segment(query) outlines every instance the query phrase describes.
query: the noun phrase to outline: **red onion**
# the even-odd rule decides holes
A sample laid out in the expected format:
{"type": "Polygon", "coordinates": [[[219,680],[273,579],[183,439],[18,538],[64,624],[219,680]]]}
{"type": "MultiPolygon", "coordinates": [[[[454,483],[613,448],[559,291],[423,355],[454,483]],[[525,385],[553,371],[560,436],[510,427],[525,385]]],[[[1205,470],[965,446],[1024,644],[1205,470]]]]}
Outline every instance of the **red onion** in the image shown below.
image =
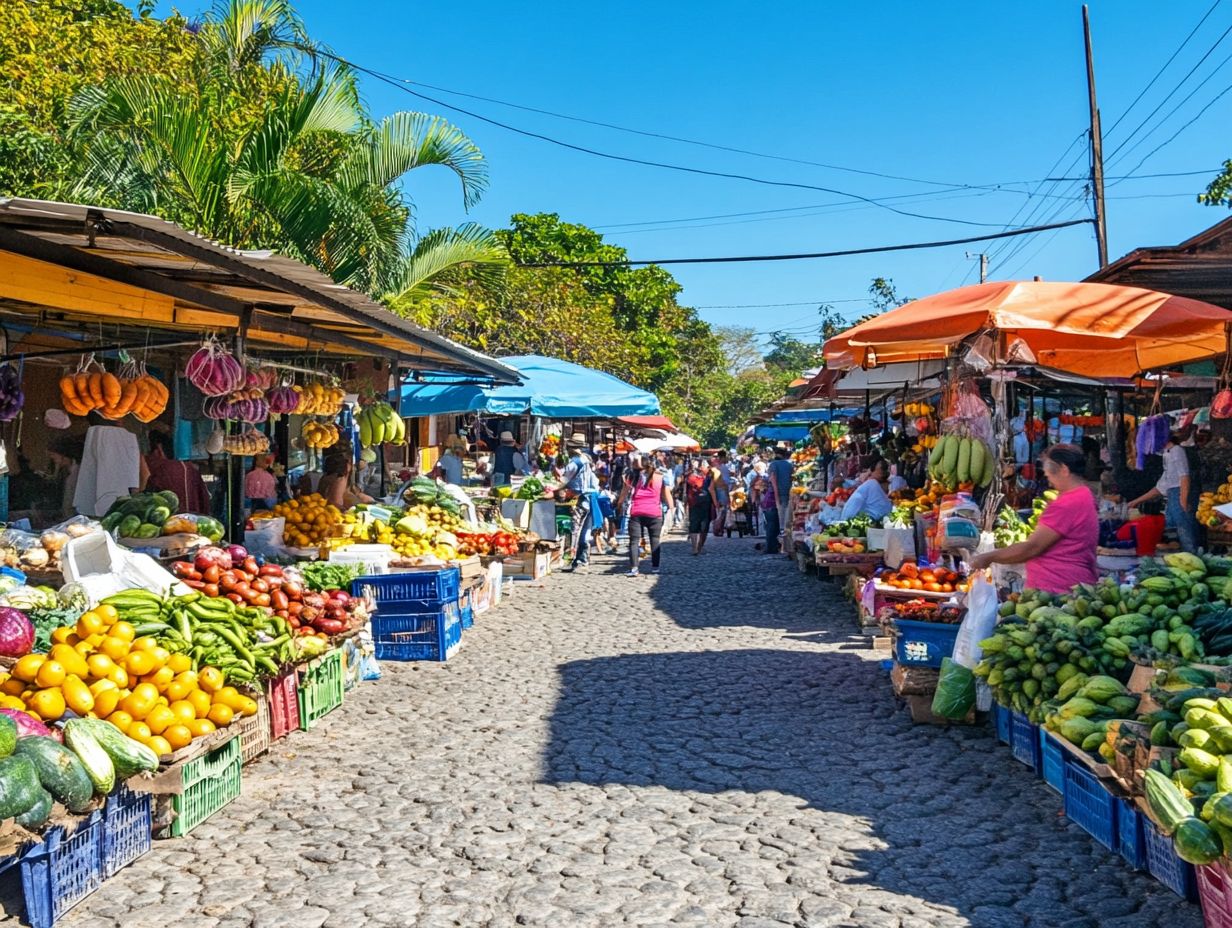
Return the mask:
{"type": "Polygon", "coordinates": [[[25,614],[16,608],[4,606],[0,608],[0,655],[8,657],[20,657],[30,652],[34,642],[34,628],[25,614]]]}
{"type": "Polygon", "coordinates": [[[193,354],[186,366],[186,378],[206,396],[221,396],[234,391],[243,385],[245,377],[244,369],[229,351],[215,340],[211,339],[193,354]]]}

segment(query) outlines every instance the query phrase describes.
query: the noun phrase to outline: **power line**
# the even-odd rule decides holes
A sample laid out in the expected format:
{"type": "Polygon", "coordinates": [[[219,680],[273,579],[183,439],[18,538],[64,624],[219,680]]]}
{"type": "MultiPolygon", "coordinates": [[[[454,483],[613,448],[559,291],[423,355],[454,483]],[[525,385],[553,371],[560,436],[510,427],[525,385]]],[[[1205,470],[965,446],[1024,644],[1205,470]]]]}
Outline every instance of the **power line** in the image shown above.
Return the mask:
{"type": "Polygon", "coordinates": [[[1183,41],[1135,98],[1107,130],[1107,135],[1111,135],[1116,128],[1141,100],[1197,33],[1201,27],[1223,0],[1216,0],[1183,41]]]}
{"type": "Polygon", "coordinates": [[[941,241],[924,242],[815,253],[746,256],[688,258],[646,260],[559,262],[536,262],[520,263],[519,267],[569,267],[576,268],[599,267],[623,267],[651,265],[728,263],[736,263],[826,258],[933,248],[987,241],[1042,232],[1065,227],[1091,223],[1092,219],[1075,219],[1067,222],[1036,226],[964,238],[941,241]]]}
{"type": "Polygon", "coordinates": [[[1211,100],[1188,121],[1181,126],[1166,140],[1141,159],[1135,167],[1140,167],[1161,150],[1168,145],[1193,124],[1218,101],[1232,90],[1232,84],[1225,88],[1211,100]]]}
{"type": "Polygon", "coordinates": [[[1201,57],[1198,61],[1160,102],[1156,106],[1112,151],[1109,155],[1110,162],[1133,137],[1148,123],[1179,90],[1200,67],[1232,31],[1232,25],[1230,25],[1201,57]]]}
{"type": "Polygon", "coordinates": [[[906,217],[983,227],[1004,227],[998,223],[989,223],[916,213],[885,204],[863,195],[825,186],[787,181],[777,181],[748,175],[716,171],[625,156],[578,145],[508,124],[413,90],[401,80],[373,69],[358,65],[334,54],[317,49],[314,53],[373,77],[408,94],[511,132],[571,150],[611,160],[702,176],[708,176],[778,187],[813,190],[848,197],[906,217]]]}
{"type": "Polygon", "coordinates": [[[870,298],[854,298],[850,299],[821,299],[805,301],[778,303],[748,304],[722,304],[700,305],[692,307],[696,309],[736,309],[759,308],[781,308],[801,306],[821,306],[845,303],[865,303],[870,302],[870,298]]]}

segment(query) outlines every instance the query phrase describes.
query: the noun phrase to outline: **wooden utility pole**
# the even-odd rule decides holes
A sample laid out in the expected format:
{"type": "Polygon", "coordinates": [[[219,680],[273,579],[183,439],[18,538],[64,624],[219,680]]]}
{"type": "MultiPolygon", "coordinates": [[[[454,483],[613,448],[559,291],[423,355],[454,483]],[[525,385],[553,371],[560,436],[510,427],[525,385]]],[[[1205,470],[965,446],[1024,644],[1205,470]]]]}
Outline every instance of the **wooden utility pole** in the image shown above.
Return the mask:
{"type": "Polygon", "coordinates": [[[1089,13],[1088,5],[1084,4],[1082,8],[1090,116],[1091,162],[1091,176],[1094,200],[1095,224],[1099,264],[1101,269],[1108,264],[1102,141],[1099,111],[1097,107],[1089,13]]]}
{"type": "Polygon", "coordinates": [[[979,280],[981,284],[985,283],[987,280],[989,261],[989,256],[985,253],[974,254],[970,252],[966,252],[966,256],[969,261],[978,258],[980,263],[979,276],[979,280]]]}

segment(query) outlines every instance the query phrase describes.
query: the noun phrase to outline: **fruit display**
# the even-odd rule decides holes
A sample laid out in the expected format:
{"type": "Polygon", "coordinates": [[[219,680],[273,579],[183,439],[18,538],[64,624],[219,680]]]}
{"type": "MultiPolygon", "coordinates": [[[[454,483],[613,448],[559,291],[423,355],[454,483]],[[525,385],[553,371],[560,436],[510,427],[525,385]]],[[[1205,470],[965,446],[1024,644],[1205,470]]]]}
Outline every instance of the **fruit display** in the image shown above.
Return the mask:
{"type": "Polygon", "coordinates": [[[968,584],[960,575],[943,567],[921,568],[911,562],[904,562],[897,571],[889,571],[882,574],[878,579],[884,585],[906,590],[916,590],[937,593],[951,593],[957,591],[965,591],[968,584]]]}
{"type": "Polygon", "coordinates": [[[868,528],[874,523],[870,516],[863,514],[848,520],[832,523],[826,526],[822,534],[831,538],[858,538],[862,539],[866,537],[868,528]]]}
{"type": "Polygon", "coordinates": [[[839,487],[832,490],[824,499],[827,505],[841,507],[850,497],[854,492],[854,488],[839,487]]]}
{"type": "Polygon", "coordinates": [[[1196,515],[1200,524],[1209,527],[1219,526],[1220,518],[1214,511],[1214,507],[1232,502],[1232,476],[1229,476],[1215,491],[1201,493],[1196,515]]]}
{"type": "Polygon", "coordinates": [[[430,510],[439,510],[456,518],[461,512],[460,504],[443,486],[436,481],[428,478],[420,477],[411,481],[404,493],[404,501],[410,509],[419,506],[426,506],[430,510]]]}
{"type": "Polygon", "coordinates": [[[1232,559],[1175,553],[1160,561],[1141,559],[1138,583],[1124,588],[1108,577],[1093,585],[1083,584],[1062,597],[1030,589],[1011,596],[1001,607],[1001,621],[994,634],[980,643],[985,656],[974,672],[987,680],[1000,704],[1025,713],[1037,724],[1059,708],[1087,676],[1103,675],[1124,681],[1131,670],[1131,657],[1143,663],[1198,661],[1217,664],[1232,664],[1232,613],[1226,607],[1232,559]]]}
{"type": "Polygon", "coordinates": [[[71,415],[84,416],[96,410],[105,418],[116,421],[129,413],[143,423],[150,423],[164,412],[169,400],[169,391],[166,386],[146,372],[144,366],[131,363],[124,368],[119,377],[106,371],[91,361],[79,368],[77,372],[63,376],[59,382],[61,406],[71,415]]]}
{"type": "Polygon", "coordinates": [[[153,538],[163,534],[165,524],[179,508],[179,497],[172,491],[158,491],[117,498],[111,505],[101,521],[102,528],[107,531],[114,531],[120,538],[153,538]]]}
{"type": "Polygon", "coordinates": [[[1109,723],[1115,720],[1133,719],[1140,702],[1140,696],[1130,693],[1120,681],[1110,676],[1101,674],[1089,675],[1080,671],[1066,676],[1053,700],[1059,704],[1045,712],[1043,722],[1046,728],[1077,747],[1089,752],[1098,752],[1107,759],[1112,747],[1108,740],[1109,723]]]}
{"type": "MultiPolygon", "coordinates": [[[[302,548],[319,546],[329,542],[337,535],[341,536],[342,515],[340,511],[316,493],[278,503],[269,514],[286,519],[283,537],[284,543],[289,546],[302,548]]],[[[254,520],[262,517],[262,513],[254,513],[254,520]]]]}
{"type": "Polygon", "coordinates": [[[466,532],[458,531],[456,535],[458,542],[458,553],[463,556],[478,555],[484,556],[493,555],[502,556],[517,555],[519,548],[519,538],[515,535],[504,531],[490,532],[466,532]]]}
{"type": "Polygon", "coordinates": [[[185,376],[202,394],[208,397],[221,397],[239,390],[245,384],[246,376],[244,368],[229,350],[214,338],[210,338],[191,356],[186,365],[185,376]]]}
{"type": "Polygon", "coordinates": [[[828,538],[822,535],[814,535],[814,542],[815,548],[822,548],[830,553],[843,554],[857,554],[866,552],[865,540],[858,538],[828,538]]]}
{"type": "Polygon", "coordinates": [[[345,399],[345,392],[341,387],[329,385],[318,379],[303,385],[295,385],[292,389],[300,395],[296,410],[296,414],[320,416],[332,419],[339,414],[345,399]]]}
{"type": "Polygon", "coordinates": [[[929,475],[952,493],[956,489],[984,487],[991,483],[996,469],[996,457],[981,439],[951,434],[941,436],[930,454],[929,475]]]}
{"type": "Polygon", "coordinates": [[[224,438],[223,449],[229,454],[241,456],[250,456],[267,453],[270,448],[270,442],[268,436],[254,429],[250,429],[242,433],[228,435],[224,438]]]}
{"type": "Polygon", "coordinates": [[[395,444],[403,444],[406,440],[406,431],[405,420],[386,402],[381,401],[365,406],[356,417],[360,438],[360,443],[364,447],[390,443],[395,444]]]}
{"type": "Polygon", "coordinates": [[[305,445],[309,448],[316,449],[323,449],[331,447],[340,440],[340,431],[334,423],[322,421],[308,421],[303,424],[302,432],[305,445]]]}

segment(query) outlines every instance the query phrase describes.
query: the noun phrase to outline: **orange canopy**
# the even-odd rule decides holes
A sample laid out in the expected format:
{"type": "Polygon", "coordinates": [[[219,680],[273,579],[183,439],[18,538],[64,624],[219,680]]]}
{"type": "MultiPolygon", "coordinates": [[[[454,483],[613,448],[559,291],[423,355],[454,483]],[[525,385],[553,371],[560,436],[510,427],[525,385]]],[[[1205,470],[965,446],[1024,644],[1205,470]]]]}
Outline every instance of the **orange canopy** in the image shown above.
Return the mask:
{"type": "Polygon", "coordinates": [[[1142,372],[1220,354],[1226,349],[1226,328],[1232,324],[1232,313],[1205,302],[1140,288],[1091,283],[1021,282],[989,282],[945,292],[898,307],[847,330],[826,342],[824,355],[831,366],[844,367],[946,358],[962,340],[989,329],[1024,340],[1040,365],[1094,377],[1130,377],[1142,372]]]}

